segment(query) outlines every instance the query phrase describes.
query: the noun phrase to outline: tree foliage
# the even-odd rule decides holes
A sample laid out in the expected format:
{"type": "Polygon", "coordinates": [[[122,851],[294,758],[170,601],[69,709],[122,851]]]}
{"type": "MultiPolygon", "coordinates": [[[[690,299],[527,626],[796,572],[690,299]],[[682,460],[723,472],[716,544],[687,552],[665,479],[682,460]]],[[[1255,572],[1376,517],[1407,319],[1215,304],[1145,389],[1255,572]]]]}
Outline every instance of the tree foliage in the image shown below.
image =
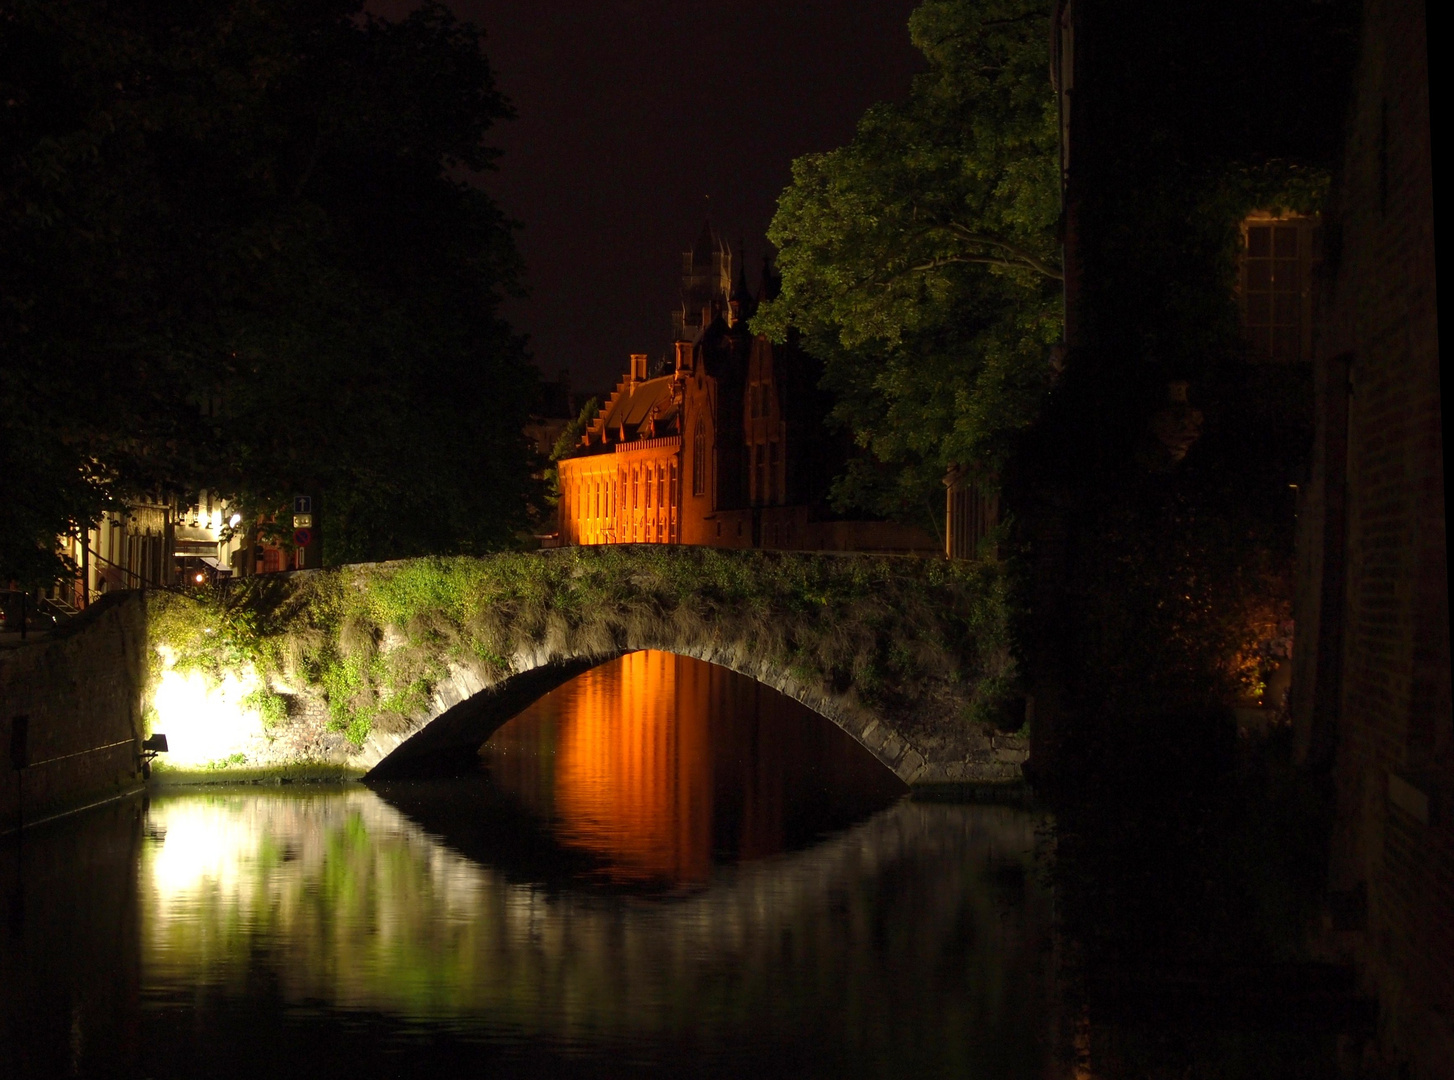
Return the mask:
{"type": "Polygon", "coordinates": [[[486,134],[511,111],[496,89],[478,30],[429,3],[398,23],[367,16],[358,0],[219,0],[108,4],[93,0],[18,0],[0,12],[0,472],[6,477],[6,522],[0,540],[0,576],[36,580],[57,571],[52,540],[121,500],[149,492],[219,491],[247,511],[268,511],[300,489],[323,497],[329,561],[500,546],[522,522],[530,484],[528,449],[520,433],[532,386],[522,342],[498,315],[501,299],[520,287],[511,227],[491,199],[466,181],[494,162],[486,134]]]}
{"type": "Polygon", "coordinates": [[[585,402],[576,418],[565,426],[555,441],[549,454],[549,460],[554,463],[559,461],[575,450],[581,438],[600,410],[600,404],[598,398],[592,397],[585,402]]]}
{"type": "Polygon", "coordinates": [[[1012,433],[1030,422],[1049,383],[1048,346],[1060,339],[1060,271],[1055,230],[1058,213],[1057,103],[1048,78],[1048,6],[1038,0],[928,0],[910,18],[910,35],[929,63],[905,103],[876,105],[863,117],[849,146],[797,159],[768,234],[778,248],[783,293],[761,311],[753,326],[781,340],[792,325],[803,332],[806,347],[825,362],[825,384],[837,397],[834,414],[866,452],[837,484],[836,499],[899,515],[920,510],[951,463],[966,465],[988,482],[1002,462],[1012,433]]]}

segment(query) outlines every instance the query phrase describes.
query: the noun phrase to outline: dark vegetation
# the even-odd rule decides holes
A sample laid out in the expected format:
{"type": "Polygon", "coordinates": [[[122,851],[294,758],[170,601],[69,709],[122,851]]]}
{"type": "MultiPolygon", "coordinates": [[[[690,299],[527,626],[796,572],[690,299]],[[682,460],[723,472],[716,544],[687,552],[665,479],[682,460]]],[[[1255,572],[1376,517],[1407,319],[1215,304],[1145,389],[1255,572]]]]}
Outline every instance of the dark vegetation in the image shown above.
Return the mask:
{"type": "MultiPolygon", "coordinates": [[[[1033,702],[1034,782],[1057,807],[1055,874],[1083,1055],[1098,1077],[1320,1076],[1331,1071],[1336,1031],[1368,1020],[1346,975],[1308,962],[1304,949],[1326,876],[1327,794],[1290,766],[1282,728],[1265,744],[1237,738],[1227,706],[1258,703],[1291,607],[1296,497],[1313,437],[1310,367],[1253,363],[1240,331],[1235,287],[1241,222],[1251,210],[1309,213],[1322,209],[1339,150],[1358,8],[1346,0],[1176,5],[1148,1],[1076,6],[1070,185],[1063,214],[1010,213],[1057,186],[1047,3],[956,0],[923,4],[913,26],[931,64],[909,103],[870,112],[851,146],[799,162],[773,225],[784,271],[784,303],[767,314],[802,324],[841,396],[838,414],[864,452],[838,493],[912,517],[949,463],[973,464],[976,480],[1000,489],[1018,645],[1033,702]],[[1049,306],[1061,243],[1072,260],[1064,343],[1028,330],[1061,327],[1049,306]],[[1192,435],[1179,455],[1157,434],[1184,422],[1192,435]],[[1006,322],[985,322],[977,304],[989,297],[1006,322]],[[978,247],[952,225],[972,219],[978,247]]],[[[1324,249],[1324,270],[1337,254],[1335,235],[1324,249]]]]}
{"type": "Polygon", "coordinates": [[[914,13],[910,32],[930,63],[906,102],[871,109],[849,146],[799,159],[772,226],[784,287],[753,324],[780,338],[794,325],[823,361],[837,419],[860,449],[835,487],[837,500],[911,520],[942,512],[942,476],[954,464],[1002,495],[1004,551],[1020,573],[1027,670],[1079,706],[1119,718],[1258,700],[1270,665],[1269,644],[1290,615],[1294,495],[1311,441],[1311,380],[1307,366],[1251,364],[1240,330],[1235,289],[1241,220],[1252,210],[1315,212],[1326,197],[1354,40],[1348,0],[1178,7],[1143,2],[1077,14],[1070,201],[1062,208],[1059,187],[1059,104],[1050,78],[1049,3],[1040,0],[929,0],[914,13]],[[1169,453],[1156,431],[1190,420],[1189,452],[1169,453]],[[1073,325],[1062,328],[1062,244],[1077,264],[1067,303],[1073,325]],[[1187,404],[1168,400],[1177,383],[1186,383],[1187,404]]]}
{"type": "Polygon", "coordinates": [[[1235,292],[1239,221],[1252,209],[1312,212],[1322,205],[1336,158],[1354,42],[1352,4],[1286,0],[1272,5],[1236,3],[1183,9],[1139,2],[1082,18],[1072,143],[1078,158],[1070,193],[1080,274],[1065,372],[1011,462],[1006,489],[1034,568],[1032,666],[1063,687],[1075,707],[1123,722],[1128,715],[1152,716],[1260,695],[1257,647],[1290,611],[1296,484],[1304,478],[1313,428],[1310,367],[1251,363],[1239,331],[1235,292]],[[1201,434],[1180,462],[1170,460],[1154,429],[1176,412],[1167,391],[1185,381],[1189,407],[1203,413],[1201,434]]]}
{"type": "Polygon", "coordinates": [[[1319,924],[1327,863],[1327,799],[1313,778],[1291,767],[1289,731],[1279,731],[1268,741],[1234,739],[1216,714],[1178,717],[1180,723],[1075,746],[1085,765],[1057,792],[1053,878],[1066,948],[1063,974],[1069,1014],[1078,1018],[1077,1051],[1091,1075],[1166,1080],[1229,1078],[1319,1078],[1336,1075],[1340,1035],[1368,1033],[1375,1015],[1350,970],[1310,958],[1306,943],[1319,924]]]}
{"type": "Polygon", "coordinates": [[[1148,1077],[1316,1077],[1334,1072],[1337,1036],[1371,1020],[1349,972],[1315,963],[1305,950],[1319,917],[1327,870],[1328,793],[1290,763],[1289,730],[1274,723],[1270,738],[1237,738],[1226,705],[1261,698],[1268,640],[1291,614],[1296,496],[1313,436],[1310,367],[1253,363],[1240,336],[1234,290],[1239,221],[1253,209],[1311,212],[1322,209],[1338,152],[1355,37],[1356,4],[1305,1],[1179,6],[1136,1],[1088,11],[1078,23],[1071,210],[1080,265],[1064,371],[1005,470],[1006,501],[1014,510],[1028,616],[1022,638],[1042,721],[1042,788],[1057,805],[1056,877],[1086,1031],[1083,1049],[1097,1075],[1148,1077]],[[1167,392],[1177,382],[1203,418],[1199,437],[1177,462],[1156,435],[1158,422],[1179,410],[1167,392]]]}
{"type": "Polygon", "coordinates": [[[264,5],[238,0],[106,4],[95,0],[20,0],[0,8],[0,462],[7,510],[0,522],[0,578],[40,584],[64,573],[53,542],[129,498],[221,492],[251,521],[303,490],[322,498],[329,562],[500,547],[524,524],[531,494],[528,450],[520,434],[534,384],[521,340],[497,315],[502,298],[520,287],[510,223],[469,179],[493,164],[487,132],[511,110],[495,88],[479,30],[426,3],[400,23],[373,19],[356,0],[296,0],[264,5]]]}

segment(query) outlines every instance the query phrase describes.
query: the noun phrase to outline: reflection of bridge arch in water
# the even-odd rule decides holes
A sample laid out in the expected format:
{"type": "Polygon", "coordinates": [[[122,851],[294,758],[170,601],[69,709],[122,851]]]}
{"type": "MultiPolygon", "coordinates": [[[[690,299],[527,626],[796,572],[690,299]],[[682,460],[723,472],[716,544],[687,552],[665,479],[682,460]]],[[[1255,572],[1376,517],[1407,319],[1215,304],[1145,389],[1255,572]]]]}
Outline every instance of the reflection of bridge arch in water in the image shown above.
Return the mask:
{"type": "Polygon", "coordinates": [[[260,796],[248,794],[171,796],[153,801],[140,874],[143,980],[153,990],[207,983],[240,989],[262,956],[273,956],[283,998],[427,1021],[468,1018],[527,1035],[586,1042],[630,1036],[728,1046],[742,1028],[792,1041],[815,1028],[824,1009],[855,1018],[845,1055],[899,1055],[905,1067],[919,1055],[954,1055],[976,1046],[990,1063],[1008,1046],[1028,1047],[1047,1022],[1041,1005],[1050,911],[1033,866],[1035,816],[1012,808],[904,802],[805,851],[719,870],[709,885],[689,895],[654,901],[566,892],[510,881],[502,872],[459,855],[371,792],[260,796]],[[913,1047],[875,1019],[891,1001],[937,1036],[913,1047]],[[917,914],[911,935],[885,938],[886,913],[908,904],[917,914]]]}

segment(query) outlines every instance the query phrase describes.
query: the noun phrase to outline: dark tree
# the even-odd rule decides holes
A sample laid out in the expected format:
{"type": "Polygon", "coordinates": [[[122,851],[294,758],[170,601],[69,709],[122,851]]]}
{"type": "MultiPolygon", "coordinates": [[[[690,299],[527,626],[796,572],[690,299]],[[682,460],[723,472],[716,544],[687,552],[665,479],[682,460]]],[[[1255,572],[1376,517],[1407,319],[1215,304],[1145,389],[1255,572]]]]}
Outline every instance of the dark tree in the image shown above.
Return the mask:
{"type": "Polygon", "coordinates": [[[824,385],[835,394],[834,416],[862,450],[836,484],[836,501],[899,517],[922,519],[924,508],[941,502],[946,467],[968,466],[982,483],[991,485],[1016,434],[1036,416],[1050,383],[1049,349],[1061,336],[1056,98],[1047,76],[1049,4],[1041,0],[927,0],[912,14],[909,33],[929,63],[904,103],[875,105],[862,119],[850,145],[795,160],[792,183],[782,194],[768,236],[778,247],[783,290],[755,319],[754,327],[784,341],[793,326],[825,367],[824,385]]]}
{"type": "Polygon", "coordinates": [[[1290,617],[1296,485],[1304,480],[1312,434],[1312,378],[1309,364],[1255,362],[1240,322],[1236,292],[1242,221],[1251,210],[1315,213],[1322,208],[1344,116],[1357,6],[1344,0],[1233,0],[1211,5],[1169,5],[1153,0],[1075,6],[1075,80],[1069,103],[1067,233],[1072,276],[1070,349],[1064,375],[1007,468],[1006,501],[1035,560],[1030,602],[1037,630],[1028,664],[1074,703],[1107,731],[1131,731],[1136,714],[1156,725],[1232,699],[1258,700],[1281,623],[1290,617]],[[1172,453],[1178,430],[1189,441],[1172,453]]]}
{"type": "Polygon", "coordinates": [[[428,3],[400,23],[374,19],[349,0],[202,0],[138,3],[39,0],[9,4],[0,18],[0,457],[7,507],[0,530],[0,576],[36,581],[58,571],[53,539],[122,499],[149,492],[220,491],[247,509],[267,512],[297,489],[320,493],[327,509],[329,562],[500,547],[524,525],[531,492],[529,451],[521,433],[534,382],[521,340],[498,315],[501,299],[520,287],[511,226],[490,198],[467,181],[493,164],[487,131],[511,112],[494,83],[478,29],[428,3]]]}

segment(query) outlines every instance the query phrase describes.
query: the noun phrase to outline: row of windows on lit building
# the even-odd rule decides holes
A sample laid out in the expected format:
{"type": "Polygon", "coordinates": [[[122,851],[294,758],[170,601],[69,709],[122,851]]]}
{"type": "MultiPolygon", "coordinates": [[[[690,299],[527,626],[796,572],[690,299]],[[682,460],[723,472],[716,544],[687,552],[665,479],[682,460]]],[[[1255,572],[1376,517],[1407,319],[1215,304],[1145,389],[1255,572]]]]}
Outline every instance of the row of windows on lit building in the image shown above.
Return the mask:
{"type": "Polygon", "coordinates": [[[563,519],[577,523],[576,543],[677,543],[678,468],[674,462],[617,463],[614,456],[605,460],[600,468],[586,470],[562,486],[561,512],[563,519]]]}

